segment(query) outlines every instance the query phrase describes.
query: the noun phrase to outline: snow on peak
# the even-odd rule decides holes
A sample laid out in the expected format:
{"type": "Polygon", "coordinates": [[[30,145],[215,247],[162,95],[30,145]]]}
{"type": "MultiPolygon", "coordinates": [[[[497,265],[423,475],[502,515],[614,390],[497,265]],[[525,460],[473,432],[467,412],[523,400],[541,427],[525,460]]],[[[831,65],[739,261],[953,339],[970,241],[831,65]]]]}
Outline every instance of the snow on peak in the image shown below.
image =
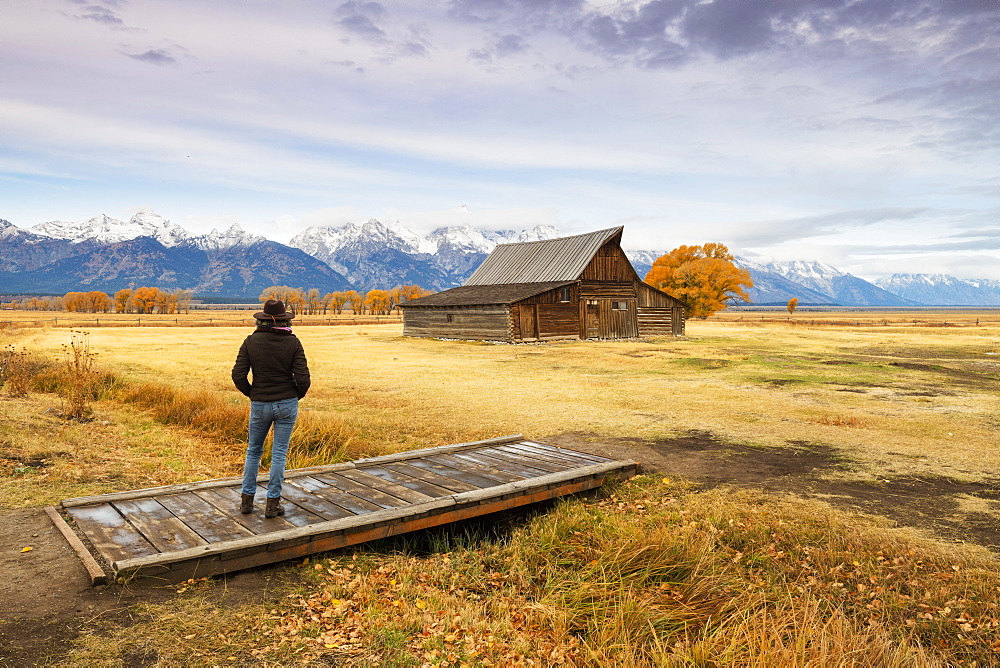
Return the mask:
{"type": "Polygon", "coordinates": [[[141,209],[127,222],[103,214],[85,221],[66,222],[62,221],[50,221],[33,226],[30,231],[49,237],[69,240],[73,243],[79,243],[88,240],[92,240],[104,243],[115,243],[146,236],[156,239],[166,246],[174,246],[188,237],[187,232],[149,209],[141,209]]]}
{"type": "Polygon", "coordinates": [[[223,250],[237,246],[248,246],[264,240],[262,236],[245,232],[239,224],[235,223],[223,231],[213,228],[208,234],[192,238],[191,241],[202,250],[223,250]]]}

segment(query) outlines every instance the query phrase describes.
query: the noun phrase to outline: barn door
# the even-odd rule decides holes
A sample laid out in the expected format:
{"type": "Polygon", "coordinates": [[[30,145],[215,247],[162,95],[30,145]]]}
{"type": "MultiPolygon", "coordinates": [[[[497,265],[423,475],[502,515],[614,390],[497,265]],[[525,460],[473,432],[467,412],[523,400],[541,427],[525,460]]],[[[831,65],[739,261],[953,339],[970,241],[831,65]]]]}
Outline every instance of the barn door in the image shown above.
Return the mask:
{"type": "Polygon", "coordinates": [[[521,339],[538,339],[537,306],[533,304],[522,304],[519,308],[520,325],[521,339]]]}
{"type": "Polygon", "coordinates": [[[599,308],[597,300],[588,300],[586,304],[585,320],[586,334],[586,339],[595,339],[600,338],[601,333],[599,327],[599,308]]]}

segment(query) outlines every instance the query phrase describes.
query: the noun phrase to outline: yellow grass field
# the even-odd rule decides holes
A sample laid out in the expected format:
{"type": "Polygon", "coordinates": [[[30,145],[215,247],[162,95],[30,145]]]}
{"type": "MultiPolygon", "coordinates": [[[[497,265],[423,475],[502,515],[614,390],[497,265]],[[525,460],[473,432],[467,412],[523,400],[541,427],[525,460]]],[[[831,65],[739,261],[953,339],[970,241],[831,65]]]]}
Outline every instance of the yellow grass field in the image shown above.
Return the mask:
{"type": "MultiPolygon", "coordinates": [[[[297,325],[314,378],[292,446],[300,465],[516,433],[641,459],[658,452],[653,476],[640,476],[591,498],[561,502],[540,515],[441,532],[425,532],[210,581],[147,589],[108,588],[121,603],[84,592],[47,614],[60,624],[0,619],[0,643],[23,638],[19,655],[41,665],[648,666],[1000,666],[1000,569],[997,558],[1000,419],[1000,327],[994,310],[945,326],[937,313],[851,315],[799,313],[791,317],[725,315],[688,322],[687,338],[510,345],[403,337],[401,324],[297,325]],[[704,455],[702,465],[722,469],[717,486],[697,487],[671,467],[704,455]],[[741,477],[763,461],[800,463],[782,470],[801,484],[771,484],[774,469],[741,477]],[[684,446],[707,441],[723,444],[710,455],[684,446]],[[84,605],[96,616],[69,625],[84,605]]],[[[249,326],[198,323],[201,313],[162,326],[96,327],[28,326],[0,329],[0,345],[29,353],[39,366],[37,383],[26,398],[0,391],[0,513],[26,523],[38,507],[70,497],[238,474],[242,461],[246,399],[231,386],[230,369],[249,326]],[[68,345],[86,338],[106,385],[88,421],[62,420],[56,366],[39,361],[65,359],[68,345]]],[[[13,590],[12,605],[35,606],[33,591],[13,590]]],[[[12,570],[39,551],[0,557],[12,570]]]]}
{"type": "MultiPolygon", "coordinates": [[[[313,387],[302,408],[343,419],[357,429],[360,444],[382,452],[519,432],[538,439],[565,432],[656,440],[690,430],[708,431],[725,440],[765,447],[801,442],[830,446],[861,465],[857,475],[945,473],[960,479],[978,479],[1000,470],[998,410],[1000,406],[1000,327],[796,327],[707,320],[690,322],[686,339],[505,345],[401,337],[400,325],[298,327],[313,373],[313,387]]],[[[228,378],[236,350],[250,328],[101,328],[87,330],[98,365],[134,381],[158,382],[186,388],[209,389],[243,402],[228,378]]],[[[67,329],[27,329],[16,338],[26,347],[56,357],[71,336],[67,329]]]]}

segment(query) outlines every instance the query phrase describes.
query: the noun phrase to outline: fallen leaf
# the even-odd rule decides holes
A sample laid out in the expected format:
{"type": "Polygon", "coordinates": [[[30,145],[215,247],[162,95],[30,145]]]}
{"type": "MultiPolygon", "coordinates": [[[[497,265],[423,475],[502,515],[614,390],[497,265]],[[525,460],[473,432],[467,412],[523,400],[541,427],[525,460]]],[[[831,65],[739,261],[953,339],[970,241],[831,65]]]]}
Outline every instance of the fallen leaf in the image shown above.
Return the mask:
{"type": "Polygon", "coordinates": [[[32,551],[34,548],[30,546],[26,546],[20,551],[23,553],[32,551]]]}

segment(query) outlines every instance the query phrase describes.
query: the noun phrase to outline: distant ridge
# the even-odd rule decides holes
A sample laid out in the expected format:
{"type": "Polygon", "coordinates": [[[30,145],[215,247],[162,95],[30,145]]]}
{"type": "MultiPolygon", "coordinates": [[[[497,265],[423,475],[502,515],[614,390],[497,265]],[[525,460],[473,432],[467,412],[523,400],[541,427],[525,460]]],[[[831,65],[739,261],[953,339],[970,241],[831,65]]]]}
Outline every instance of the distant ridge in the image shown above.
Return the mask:
{"type": "MultiPolygon", "coordinates": [[[[441,227],[423,236],[395,222],[384,223],[374,218],[362,223],[307,228],[284,244],[245,231],[238,225],[196,236],[149,209],[139,210],[126,222],[104,215],[77,222],[51,221],[26,229],[0,219],[0,293],[61,293],[85,289],[109,291],[145,284],[168,289],[184,288],[204,298],[256,299],[264,288],[277,284],[330,291],[352,289],[363,291],[412,283],[435,291],[461,285],[498,244],[558,238],[559,230],[548,225],[525,229],[481,230],[466,226],[441,227]]],[[[1000,280],[956,278],[948,275],[896,274],[873,283],[817,261],[756,263],[739,257],[736,263],[750,271],[756,285],[749,292],[753,304],[784,305],[795,296],[801,305],[882,306],[1000,306],[1000,280]]],[[[665,251],[629,250],[625,251],[641,278],[665,251]]]]}

